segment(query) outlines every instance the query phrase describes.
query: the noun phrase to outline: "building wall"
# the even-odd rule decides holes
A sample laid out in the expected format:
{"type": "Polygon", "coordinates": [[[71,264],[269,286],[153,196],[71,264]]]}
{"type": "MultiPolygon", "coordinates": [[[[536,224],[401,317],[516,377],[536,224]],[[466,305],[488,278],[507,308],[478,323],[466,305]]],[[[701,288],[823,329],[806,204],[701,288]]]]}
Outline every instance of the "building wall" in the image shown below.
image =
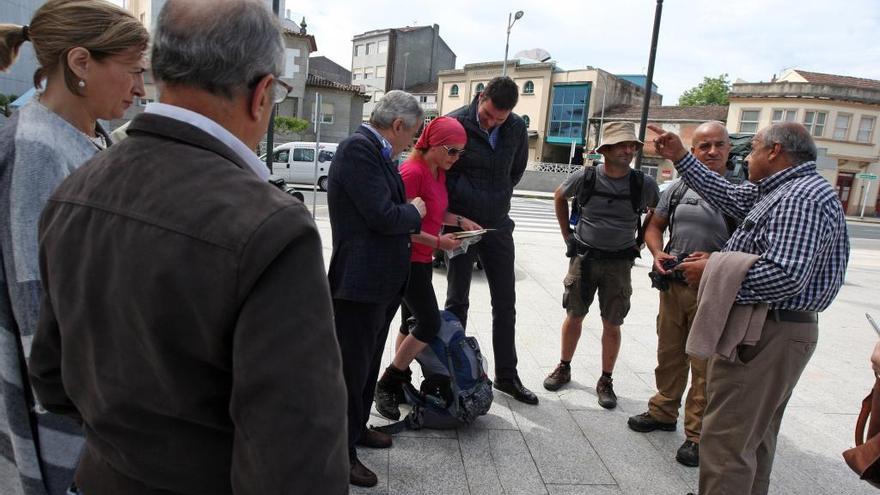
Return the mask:
{"type": "Polygon", "coordinates": [[[367,120],[375,105],[375,101],[381,98],[388,89],[387,77],[389,69],[389,59],[392,49],[392,31],[386,30],[372,36],[355,37],[352,47],[352,77],[351,84],[363,86],[366,94],[370,96],[370,101],[363,105],[362,119],[367,120]],[[384,67],[386,77],[376,77],[376,67],[384,67]],[[365,47],[370,44],[376,50],[366,55],[365,47]],[[384,41],[386,47],[383,52],[379,53],[379,41],[384,41]],[[372,77],[365,77],[365,69],[371,69],[372,77]]]}
{"type": "MultiPolygon", "coordinates": [[[[538,63],[526,64],[514,63],[507,66],[507,74],[520,86],[520,97],[514,112],[521,116],[528,116],[530,133],[529,148],[529,160],[534,161],[567,162],[570,155],[570,145],[559,145],[546,142],[555,85],[576,84],[589,84],[589,100],[587,106],[587,116],[596,118],[602,110],[602,96],[605,92],[605,108],[616,105],[642,103],[642,89],[630,82],[618,79],[613,75],[600,69],[586,69],[554,72],[554,63],[538,63]],[[532,94],[524,93],[526,82],[532,82],[534,89],[532,94]]],[[[471,102],[477,91],[477,87],[502,74],[502,62],[493,63],[467,64],[464,69],[441,71],[438,82],[438,95],[439,113],[443,115],[471,102]],[[452,86],[458,86],[458,95],[452,95],[452,86]]],[[[662,101],[662,95],[652,93],[652,103],[659,105],[662,101]]],[[[590,137],[592,143],[596,138],[590,137]]]]}
{"type": "Polygon", "coordinates": [[[439,37],[439,26],[435,25],[429,28],[384,30],[366,33],[354,37],[352,53],[352,84],[364,86],[366,94],[372,99],[363,106],[363,119],[367,120],[376,103],[386,92],[395,89],[406,89],[417,85],[434,81],[439,70],[450,69],[455,66],[455,55],[439,37]],[[373,43],[376,51],[366,55],[365,48],[368,43],[373,43]],[[387,48],[384,53],[379,53],[379,41],[385,41],[387,48]],[[384,67],[384,76],[379,78],[379,67],[384,67]],[[365,77],[365,69],[369,69],[373,77],[365,77]]]}
{"type": "MultiPolygon", "coordinates": [[[[288,96],[300,100],[304,98],[307,79],[311,47],[310,42],[307,38],[290,34],[284,35],[285,47],[285,59],[283,75],[282,79],[294,88],[288,96]]],[[[296,116],[302,117],[310,114],[300,114],[296,116]]]]}
{"type": "MultiPolygon", "coordinates": [[[[18,59],[7,72],[0,72],[0,93],[7,95],[12,94],[19,96],[33,87],[33,75],[38,65],[31,44],[26,42],[21,48],[18,59]]],[[[23,25],[29,24],[35,11],[43,4],[45,0],[0,0],[0,12],[2,12],[2,22],[23,25]]]]}
{"type": "MultiPolygon", "coordinates": [[[[529,131],[536,131],[537,135],[529,138],[529,161],[541,161],[544,151],[548,109],[551,90],[552,64],[529,64],[527,65],[508,65],[507,74],[519,85],[520,95],[514,113],[529,118],[529,131]],[[534,92],[530,94],[523,94],[525,85],[530,80],[534,86],[534,92]]],[[[502,75],[502,64],[500,63],[472,64],[476,66],[459,70],[441,72],[439,76],[437,97],[439,115],[445,115],[462,106],[469,105],[477,93],[478,84],[486,85],[492,78],[502,75]],[[452,86],[458,86],[458,96],[451,94],[452,86]]]]}
{"type": "MultiPolygon", "coordinates": [[[[167,0],[123,0],[123,6],[143,23],[148,30],[152,33],[154,27],[159,14],[166,1],[167,0]]],[[[280,0],[279,17],[284,17],[286,11],[286,0],[280,0]]],[[[270,12],[273,6],[273,0],[263,0],[270,12]]],[[[43,3],[41,0],[36,3],[43,3]]]]}
{"type": "MultiPolygon", "coordinates": [[[[328,88],[308,86],[306,92],[306,97],[303,102],[303,114],[312,116],[316,93],[320,93],[323,99],[323,103],[333,105],[334,116],[332,124],[323,124],[321,128],[321,142],[332,143],[340,142],[355,132],[362,121],[361,119],[363,103],[363,96],[355,94],[349,91],[345,91],[328,88]]],[[[307,131],[300,133],[303,141],[315,141],[314,125],[311,125],[307,131]]]]}
{"type": "Polygon", "coordinates": [[[435,24],[429,29],[419,29],[412,31],[398,30],[393,56],[393,65],[391,89],[403,89],[435,80],[439,70],[453,69],[455,65],[455,55],[439,37],[439,26],[435,24]],[[407,58],[406,53],[411,53],[407,58]]]}
{"type": "MultiPolygon", "coordinates": [[[[840,173],[872,173],[880,176],[880,105],[828,100],[792,98],[741,98],[731,97],[727,125],[729,132],[741,132],[743,111],[759,111],[757,129],[770,126],[774,110],[793,110],[795,114],[795,121],[803,123],[806,111],[825,112],[827,116],[821,136],[814,136],[815,143],[820,150],[824,149],[826,155],[830,160],[826,163],[820,160],[820,173],[835,186],[840,173]],[[874,118],[873,132],[867,143],[856,142],[856,133],[862,116],[874,118]],[[834,139],[834,129],[838,115],[851,115],[848,131],[843,139],[834,139]]],[[[846,214],[857,214],[861,208],[862,192],[865,181],[855,177],[846,214]]],[[[874,215],[877,201],[878,182],[874,181],[868,192],[866,214],[874,215]]]]}

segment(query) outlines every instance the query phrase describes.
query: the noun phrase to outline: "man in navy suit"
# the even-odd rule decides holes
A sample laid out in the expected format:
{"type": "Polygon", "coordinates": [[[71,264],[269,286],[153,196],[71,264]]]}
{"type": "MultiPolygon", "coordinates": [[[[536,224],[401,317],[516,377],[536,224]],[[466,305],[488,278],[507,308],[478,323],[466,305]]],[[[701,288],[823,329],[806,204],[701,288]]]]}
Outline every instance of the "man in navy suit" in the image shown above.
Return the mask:
{"type": "Polygon", "coordinates": [[[385,449],[391,446],[391,436],[366,427],[390,322],[395,315],[408,279],[410,263],[410,235],[420,232],[425,206],[420,197],[407,202],[403,183],[392,158],[411,146],[422,123],[423,112],[416,98],[402,91],[390,91],[376,104],[369,121],[339,145],[329,172],[328,203],[333,239],[333,251],[328,275],[333,299],[337,337],[340,345],[348,399],[348,431],[351,483],[360,486],[375,486],[377,476],[358,460],[355,445],[385,449]]]}

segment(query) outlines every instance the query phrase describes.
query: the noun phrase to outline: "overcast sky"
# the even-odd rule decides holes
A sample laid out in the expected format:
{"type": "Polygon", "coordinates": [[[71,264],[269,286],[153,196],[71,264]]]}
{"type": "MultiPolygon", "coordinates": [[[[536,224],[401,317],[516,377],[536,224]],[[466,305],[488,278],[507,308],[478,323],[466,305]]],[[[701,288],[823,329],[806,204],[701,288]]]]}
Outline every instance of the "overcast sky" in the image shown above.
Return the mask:
{"type": "MultiPolygon", "coordinates": [[[[305,16],[309,33],[315,35],[319,52],[350,70],[352,36],[370,30],[411,25],[439,24],[441,36],[457,56],[457,65],[503,59],[508,11],[524,10],[525,16],[514,25],[510,39],[510,56],[523,49],[544,48],[563,69],[570,70],[591,65],[616,73],[646,73],[656,1],[650,0],[571,0],[492,2],[456,0],[429,1],[381,0],[354,2],[350,0],[286,0],[296,22],[305,16]]],[[[730,80],[765,81],[788,68],[880,79],[880,2],[876,0],[849,0],[841,3],[824,0],[739,0],[735,2],[691,0],[665,0],[663,7],[654,79],[666,105],[676,104],[680,94],[709,75],[729,74],[730,80]]]]}

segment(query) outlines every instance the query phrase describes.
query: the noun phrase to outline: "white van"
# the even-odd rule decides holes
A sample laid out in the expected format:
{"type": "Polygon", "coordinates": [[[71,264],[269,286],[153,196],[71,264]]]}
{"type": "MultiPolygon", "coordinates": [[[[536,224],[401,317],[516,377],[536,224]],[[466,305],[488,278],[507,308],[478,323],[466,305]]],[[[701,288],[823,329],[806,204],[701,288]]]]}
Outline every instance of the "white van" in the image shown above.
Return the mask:
{"type": "MultiPolygon", "coordinates": [[[[288,183],[304,184],[313,185],[316,178],[314,164],[315,152],[315,142],[290,142],[275,147],[273,153],[272,177],[277,178],[282,178],[288,183]]],[[[323,191],[327,191],[328,174],[332,159],[337,149],[337,143],[321,143],[318,148],[317,187],[323,191]]],[[[265,161],[265,154],[261,159],[265,161]]]]}

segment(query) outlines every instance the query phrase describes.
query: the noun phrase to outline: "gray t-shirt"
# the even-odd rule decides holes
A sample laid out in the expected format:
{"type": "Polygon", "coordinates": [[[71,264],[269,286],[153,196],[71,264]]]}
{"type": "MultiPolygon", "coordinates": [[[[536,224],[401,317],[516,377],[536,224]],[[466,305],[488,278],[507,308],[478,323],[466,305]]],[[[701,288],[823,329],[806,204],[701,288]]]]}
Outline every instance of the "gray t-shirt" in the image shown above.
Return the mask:
{"type": "MultiPolygon", "coordinates": [[[[636,237],[636,222],[638,218],[629,199],[614,199],[593,194],[582,208],[580,218],[576,228],[578,238],[592,248],[607,251],[620,251],[634,246],[636,237]]],[[[629,192],[629,175],[619,178],[610,178],[604,174],[604,165],[598,165],[595,170],[596,176],[595,191],[627,196],[629,192]]],[[[652,177],[645,175],[642,191],[642,207],[653,207],[658,203],[659,191],[656,182],[652,177]]],[[[584,178],[583,170],[571,175],[563,184],[563,195],[569,199],[577,195],[584,178]]]]}
{"type": "MultiPolygon", "coordinates": [[[[693,189],[688,188],[674,212],[674,217],[668,249],[670,254],[675,255],[697,251],[711,252],[720,250],[726,243],[730,235],[725,219],[721,212],[712,206],[698,195],[693,189]]],[[[669,221],[669,210],[672,197],[685,184],[677,184],[664,191],[654,214],[669,221]]]]}

